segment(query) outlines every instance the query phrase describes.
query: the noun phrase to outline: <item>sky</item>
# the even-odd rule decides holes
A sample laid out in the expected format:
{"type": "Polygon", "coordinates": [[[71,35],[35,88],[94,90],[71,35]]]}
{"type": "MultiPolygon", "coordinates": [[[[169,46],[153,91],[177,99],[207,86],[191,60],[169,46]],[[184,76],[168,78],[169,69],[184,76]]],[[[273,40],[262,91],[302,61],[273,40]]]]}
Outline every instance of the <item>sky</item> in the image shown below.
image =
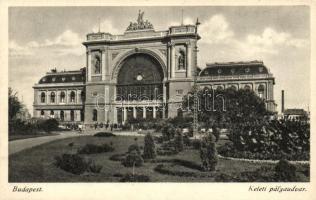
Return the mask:
{"type": "Polygon", "coordinates": [[[101,31],[113,34],[123,34],[130,22],[136,21],[139,9],[145,12],[144,19],[148,19],[153,25],[156,31],[167,30],[169,26],[181,24],[183,11],[183,24],[194,24],[197,17],[201,23],[199,30],[201,38],[198,43],[199,49],[198,62],[199,68],[204,68],[206,63],[261,60],[275,77],[274,97],[280,111],[281,105],[281,90],[285,90],[285,108],[309,108],[310,99],[310,11],[308,6],[228,6],[162,7],[123,7],[9,7],[9,86],[18,92],[18,96],[32,113],[32,107],[34,95],[32,86],[40,80],[50,69],[57,68],[57,70],[77,70],[85,66],[85,49],[82,43],[86,38],[86,34],[98,31],[100,25],[101,31]]]}

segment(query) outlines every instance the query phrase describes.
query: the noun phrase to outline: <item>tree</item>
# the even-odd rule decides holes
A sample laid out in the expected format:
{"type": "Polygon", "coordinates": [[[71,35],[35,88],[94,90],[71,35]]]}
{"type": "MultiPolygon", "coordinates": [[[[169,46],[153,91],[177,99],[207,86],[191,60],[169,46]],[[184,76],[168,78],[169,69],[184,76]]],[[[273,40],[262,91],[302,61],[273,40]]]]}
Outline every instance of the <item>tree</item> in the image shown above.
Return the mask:
{"type": "MultiPolygon", "coordinates": [[[[253,120],[254,119],[260,119],[269,113],[266,109],[264,100],[255,94],[254,91],[245,89],[236,90],[229,88],[222,90],[219,89],[215,90],[211,90],[207,88],[198,90],[199,107],[198,118],[200,122],[204,122],[209,123],[214,121],[219,123],[223,122],[230,123],[239,123],[253,120]]],[[[183,107],[190,112],[194,111],[193,110],[193,93],[191,92],[185,96],[183,103],[183,107]]]]}
{"type": "Polygon", "coordinates": [[[143,155],[144,159],[154,159],[156,156],[155,145],[154,140],[150,133],[149,133],[145,136],[144,141],[144,148],[143,155]]]}
{"type": "Polygon", "coordinates": [[[9,119],[10,121],[14,119],[15,119],[16,116],[20,111],[22,107],[22,103],[19,100],[17,96],[17,92],[14,93],[11,87],[9,87],[8,92],[8,96],[9,100],[8,98],[9,108],[9,119]]]}

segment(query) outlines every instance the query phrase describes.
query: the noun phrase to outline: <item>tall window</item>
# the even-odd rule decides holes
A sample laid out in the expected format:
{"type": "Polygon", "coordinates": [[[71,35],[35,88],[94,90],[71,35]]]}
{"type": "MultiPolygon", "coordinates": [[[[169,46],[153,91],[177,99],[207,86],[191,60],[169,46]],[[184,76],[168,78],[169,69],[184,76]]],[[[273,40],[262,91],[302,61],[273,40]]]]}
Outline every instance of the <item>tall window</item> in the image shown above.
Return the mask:
{"type": "Polygon", "coordinates": [[[44,113],[45,114],[43,109],[42,111],[41,109],[41,117],[44,117],[44,113]]]}
{"type": "Polygon", "coordinates": [[[54,118],[54,111],[52,109],[50,112],[50,117],[53,118],[54,118]]]}
{"type": "Polygon", "coordinates": [[[61,121],[64,121],[64,111],[62,109],[60,112],[60,117],[61,121]]]}
{"type": "Polygon", "coordinates": [[[65,92],[62,91],[60,95],[60,103],[64,103],[65,101],[65,92]]]}
{"type": "Polygon", "coordinates": [[[70,98],[70,102],[73,103],[75,102],[75,92],[73,91],[71,91],[70,98]]]}
{"type": "Polygon", "coordinates": [[[93,121],[97,121],[97,116],[98,118],[97,114],[97,110],[95,108],[93,111],[93,121]]]}
{"type": "Polygon", "coordinates": [[[263,85],[259,85],[258,90],[258,94],[260,98],[264,98],[264,86],[263,85]]]}
{"type": "Polygon", "coordinates": [[[71,119],[69,120],[74,121],[74,110],[71,110],[70,113],[70,117],[71,119]]]}
{"type": "Polygon", "coordinates": [[[50,98],[50,102],[53,103],[55,103],[55,93],[53,92],[51,92],[50,98]]]}
{"type": "Polygon", "coordinates": [[[46,97],[46,95],[43,91],[41,94],[41,103],[45,103],[46,97]]]}

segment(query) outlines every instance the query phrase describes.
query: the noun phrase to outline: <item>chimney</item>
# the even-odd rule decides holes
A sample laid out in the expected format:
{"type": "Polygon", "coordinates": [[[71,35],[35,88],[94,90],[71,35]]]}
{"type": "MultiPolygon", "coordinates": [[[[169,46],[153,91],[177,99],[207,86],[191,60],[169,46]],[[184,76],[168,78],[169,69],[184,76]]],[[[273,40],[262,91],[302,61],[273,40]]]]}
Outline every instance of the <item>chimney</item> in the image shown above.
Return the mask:
{"type": "Polygon", "coordinates": [[[284,113],[284,90],[282,90],[281,93],[281,104],[282,108],[281,106],[281,112],[284,113]]]}

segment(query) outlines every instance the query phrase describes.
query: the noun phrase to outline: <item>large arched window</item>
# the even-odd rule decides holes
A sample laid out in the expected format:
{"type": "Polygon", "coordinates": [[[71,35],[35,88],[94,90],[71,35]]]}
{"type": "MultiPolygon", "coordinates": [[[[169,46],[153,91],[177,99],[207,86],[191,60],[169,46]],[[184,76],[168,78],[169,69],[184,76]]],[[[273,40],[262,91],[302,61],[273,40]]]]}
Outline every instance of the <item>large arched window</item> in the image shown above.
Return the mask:
{"type": "Polygon", "coordinates": [[[120,69],[118,73],[117,82],[117,100],[133,100],[140,101],[145,99],[148,100],[153,100],[157,97],[159,100],[162,100],[163,86],[163,71],[162,67],[158,61],[153,57],[147,54],[139,53],[130,56],[125,59],[120,65],[120,69]]]}
{"type": "Polygon", "coordinates": [[[73,91],[71,91],[70,96],[70,102],[73,103],[75,102],[75,92],[73,91]]]}
{"type": "Polygon", "coordinates": [[[60,103],[65,103],[65,95],[66,97],[65,92],[62,91],[60,94],[60,103]]]}
{"type": "Polygon", "coordinates": [[[51,92],[50,98],[50,102],[53,103],[55,103],[55,92],[51,92]]]}
{"type": "Polygon", "coordinates": [[[97,121],[98,115],[97,114],[97,110],[95,108],[93,111],[93,119],[91,120],[96,121],[97,121]]]}
{"type": "Polygon", "coordinates": [[[41,103],[45,103],[46,99],[46,95],[45,92],[42,92],[41,95],[41,103]]]}
{"type": "Polygon", "coordinates": [[[260,98],[264,98],[264,90],[265,90],[263,85],[259,85],[258,90],[258,94],[260,98]]]}

